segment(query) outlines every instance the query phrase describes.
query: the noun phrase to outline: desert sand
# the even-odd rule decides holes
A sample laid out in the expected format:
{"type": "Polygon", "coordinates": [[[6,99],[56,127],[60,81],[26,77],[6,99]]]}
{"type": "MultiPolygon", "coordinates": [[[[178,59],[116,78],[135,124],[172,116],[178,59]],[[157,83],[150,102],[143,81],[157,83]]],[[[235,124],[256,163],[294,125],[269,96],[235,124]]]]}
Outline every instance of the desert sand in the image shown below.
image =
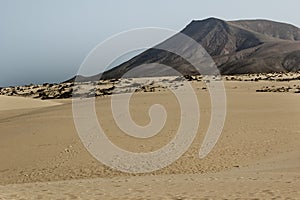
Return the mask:
{"type": "MultiPolygon", "coordinates": [[[[238,81],[229,79],[225,82],[227,98],[227,115],[225,125],[221,136],[217,144],[211,153],[203,159],[199,159],[198,154],[210,120],[210,98],[203,81],[191,81],[200,103],[201,119],[197,137],[187,152],[179,159],[169,166],[153,173],[136,175],[123,173],[105,166],[91,156],[82,144],[75,129],[72,113],[72,103],[70,99],[41,100],[29,98],[0,96],[0,200],[15,199],[300,199],[299,187],[300,183],[300,97],[298,93],[290,92],[256,92],[263,88],[278,88],[290,86],[296,90],[300,84],[299,80],[283,81],[277,82],[265,80],[253,81],[238,81]]],[[[154,102],[164,105],[168,113],[168,118],[164,128],[157,136],[149,139],[136,139],[124,134],[114,123],[110,107],[110,96],[100,96],[96,98],[96,108],[99,121],[112,141],[121,148],[135,152],[146,152],[158,149],[167,143],[174,137],[180,118],[180,112],[177,101],[173,94],[166,89],[161,89],[150,92],[136,92],[131,101],[131,114],[137,124],[144,125],[149,122],[148,109],[154,102]]]]}
{"type": "Polygon", "coordinates": [[[10,110],[31,109],[36,108],[46,107],[59,105],[61,104],[57,102],[43,101],[37,100],[29,98],[20,97],[8,96],[1,96],[0,101],[0,111],[9,110],[10,110]]]}

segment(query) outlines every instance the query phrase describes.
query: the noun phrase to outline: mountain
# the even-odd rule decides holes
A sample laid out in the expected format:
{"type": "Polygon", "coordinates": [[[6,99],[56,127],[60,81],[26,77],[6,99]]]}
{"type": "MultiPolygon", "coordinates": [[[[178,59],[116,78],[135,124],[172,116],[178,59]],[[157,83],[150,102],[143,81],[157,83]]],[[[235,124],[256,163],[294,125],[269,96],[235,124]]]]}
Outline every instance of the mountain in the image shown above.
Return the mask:
{"type": "MultiPolygon", "coordinates": [[[[158,45],[145,51],[126,62],[93,78],[95,79],[101,75],[103,79],[120,78],[126,73],[144,64],[157,63],[164,65],[170,66],[181,74],[195,75],[199,73],[189,62],[176,54],[159,49],[160,46],[170,47],[176,42],[178,50],[186,53],[190,49],[194,57],[197,57],[199,52],[192,52],[192,48],[183,43],[180,43],[180,34],[185,34],[200,44],[213,59],[221,74],[235,74],[258,73],[277,72],[300,71],[300,29],[292,25],[288,24],[265,20],[250,20],[226,21],[215,18],[210,18],[203,20],[194,20],[181,31],[175,35],[158,45]]],[[[149,76],[174,75],[171,69],[162,68],[161,65],[145,65],[139,71],[138,75],[133,73],[131,76],[149,76]]]]}

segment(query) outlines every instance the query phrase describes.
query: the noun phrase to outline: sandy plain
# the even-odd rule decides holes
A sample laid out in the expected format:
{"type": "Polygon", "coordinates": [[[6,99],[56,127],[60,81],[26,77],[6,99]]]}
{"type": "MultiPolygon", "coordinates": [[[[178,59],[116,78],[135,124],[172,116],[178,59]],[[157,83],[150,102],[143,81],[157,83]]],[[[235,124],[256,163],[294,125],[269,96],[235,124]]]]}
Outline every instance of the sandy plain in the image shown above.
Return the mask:
{"type": "MultiPolygon", "coordinates": [[[[199,159],[198,154],[210,120],[211,105],[209,95],[204,82],[192,81],[200,106],[201,119],[197,136],[189,149],[182,157],[166,168],[147,174],[126,174],[110,168],[102,164],[91,156],[82,144],[75,129],[72,112],[72,103],[71,99],[47,100],[41,100],[29,98],[0,96],[0,196],[0,200],[15,199],[300,199],[299,187],[300,183],[300,98],[299,93],[286,92],[257,92],[260,88],[275,87],[300,86],[300,80],[278,82],[270,81],[236,81],[226,80],[225,84],[227,99],[227,115],[225,125],[221,136],[217,144],[211,153],[203,159],[199,159]]],[[[130,103],[132,118],[140,125],[145,125],[149,122],[148,109],[153,103],[159,103],[164,106],[168,114],[167,122],[161,132],[155,137],[148,139],[141,139],[133,138],[125,134],[118,128],[113,119],[110,107],[111,96],[97,97],[95,105],[99,121],[110,140],[120,147],[133,152],[144,152],[153,151],[160,148],[169,142],[175,135],[180,119],[180,110],[175,96],[165,88],[159,91],[135,93],[130,103]]]]}

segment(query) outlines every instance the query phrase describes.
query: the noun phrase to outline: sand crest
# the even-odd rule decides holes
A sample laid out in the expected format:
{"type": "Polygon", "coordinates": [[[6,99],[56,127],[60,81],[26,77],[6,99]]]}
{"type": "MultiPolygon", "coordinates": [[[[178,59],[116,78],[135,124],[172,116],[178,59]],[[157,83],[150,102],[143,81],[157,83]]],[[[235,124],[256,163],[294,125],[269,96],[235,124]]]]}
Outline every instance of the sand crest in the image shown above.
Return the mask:
{"type": "Polygon", "coordinates": [[[60,103],[52,101],[42,101],[38,99],[27,98],[23,97],[7,96],[0,96],[0,111],[9,110],[25,109],[36,108],[53,106],[60,105],[60,103]]]}

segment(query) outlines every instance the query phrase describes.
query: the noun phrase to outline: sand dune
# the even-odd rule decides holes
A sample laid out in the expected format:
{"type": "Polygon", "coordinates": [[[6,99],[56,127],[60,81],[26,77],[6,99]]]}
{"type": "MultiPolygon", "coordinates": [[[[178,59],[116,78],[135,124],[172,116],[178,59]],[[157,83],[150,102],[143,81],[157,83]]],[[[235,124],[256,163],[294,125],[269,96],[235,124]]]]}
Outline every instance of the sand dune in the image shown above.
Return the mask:
{"type": "MultiPolygon", "coordinates": [[[[132,175],[113,170],[100,163],[89,154],[80,141],[74,126],[70,100],[57,102],[35,100],[17,97],[1,97],[0,122],[0,193],[0,199],[122,199],[231,199],[235,198],[252,199],[260,198],[265,199],[299,199],[300,161],[300,108],[299,93],[257,93],[256,90],[266,86],[295,84],[299,85],[299,81],[289,82],[275,82],[263,81],[255,82],[229,81],[225,82],[227,93],[227,116],[225,126],[221,137],[213,151],[204,159],[199,159],[198,152],[209,123],[211,106],[208,93],[203,82],[192,82],[200,103],[201,119],[197,137],[187,152],[176,162],[165,168],[150,174],[132,175]]],[[[134,120],[141,125],[149,123],[148,112],[149,106],[156,102],[165,106],[169,117],[163,130],[156,137],[146,140],[133,138],[126,135],[117,127],[113,120],[110,108],[110,96],[99,97],[96,101],[96,108],[99,120],[111,140],[120,147],[135,152],[143,152],[152,151],[161,147],[170,141],[174,134],[180,120],[180,113],[177,102],[172,94],[167,91],[161,91],[135,94],[131,102],[131,113],[134,120]]]]}
{"type": "Polygon", "coordinates": [[[29,98],[20,97],[8,96],[0,96],[0,111],[7,110],[27,109],[36,108],[46,107],[51,106],[55,106],[61,104],[56,102],[50,101],[43,101],[35,99],[29,98]]]}

